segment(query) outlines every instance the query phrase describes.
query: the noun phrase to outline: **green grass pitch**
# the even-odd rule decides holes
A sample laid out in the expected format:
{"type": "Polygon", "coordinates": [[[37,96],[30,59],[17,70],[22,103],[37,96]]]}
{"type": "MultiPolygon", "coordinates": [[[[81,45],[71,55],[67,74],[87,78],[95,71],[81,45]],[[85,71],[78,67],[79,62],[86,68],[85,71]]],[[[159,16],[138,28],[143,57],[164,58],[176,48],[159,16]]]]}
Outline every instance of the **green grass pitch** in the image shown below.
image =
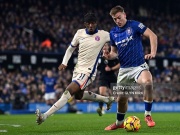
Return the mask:
{"type": "Polygon", "coordinates": [[[104,115],[101,117],[94,113],[95,114],[56,114],[48,118],[45,122],[38,126],[35,122],[36,117],[32,114],[28,115],[0,115],[0,135],[120,135],[120,134],[124,135],[128,134],[128,135],[132,134],[141,135],[165,135],[163,134],[172,135],[180,135],[180,113],[153,113],[153,118],[156,122],[156,126],[152,128],[147,127],[146,123],[144,121],[143,113],[127,113],[126,117],[129,116],[134,115],[140,118],[141,120],[141,129],[137,132],[127,132],[123,129],[119,129],[114,131],[104,131],[104,128],[115,121],[116,117],[116,114],[109,113],[104,115]]]}

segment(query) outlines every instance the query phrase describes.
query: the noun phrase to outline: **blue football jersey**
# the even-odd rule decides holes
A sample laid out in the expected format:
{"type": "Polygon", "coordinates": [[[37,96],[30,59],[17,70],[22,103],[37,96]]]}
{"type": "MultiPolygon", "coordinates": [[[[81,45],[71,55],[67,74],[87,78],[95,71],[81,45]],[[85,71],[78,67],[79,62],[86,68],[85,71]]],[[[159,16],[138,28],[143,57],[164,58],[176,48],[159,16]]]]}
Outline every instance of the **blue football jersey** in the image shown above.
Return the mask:
{"type": "Polygon", "coordinates": [[[142,23],[132,20],[128,20],[125,26],[121,27],[121,28],[117,26],[113,28],[112,29],[110,32],[110,43],[112,46],[116,46],[118,51],[118,57],[122,68],[135,67],[140,65],[144,63],[145,62],[143,49],[142,42],[142,35],[147,28],[147,27],[142,24],[142,23]]]}
{"type": "Polygon", "coordinates": [[[47,77],[44,77],[44,83],[46,86],[45,91],[46,93],[55,92],[54,87],[56,84],[56,78],[52,77],[51,78],[47,77]]]}

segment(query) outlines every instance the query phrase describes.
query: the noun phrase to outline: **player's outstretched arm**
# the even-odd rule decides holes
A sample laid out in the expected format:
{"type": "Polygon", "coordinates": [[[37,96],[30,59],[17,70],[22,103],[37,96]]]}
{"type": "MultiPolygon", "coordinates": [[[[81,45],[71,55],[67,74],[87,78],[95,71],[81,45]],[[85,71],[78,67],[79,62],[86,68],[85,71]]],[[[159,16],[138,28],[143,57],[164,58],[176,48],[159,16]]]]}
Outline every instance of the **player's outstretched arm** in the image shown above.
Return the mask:
{"type": "Polygon", "coordinates": [[[143,35],[149,38],[150,42],[151,49],[151,53],[150,54],[146,54],[145,57],[145,59],[151,59],[155,57],[156,56],[157,48],[157,37],[155,33],[153,32],[148,28],[147,28],[143,35]]]}
{"type": "Polygon", "coordinates": [[[64,70],[67,66],[67,64],[69,60],[72,55],[72,54],[76,48],[77,47],[73,47],[69,46],[67,49],[63,59],[62,64],[59,64],[61,65],[57,68],[60,70],[64,70]]]}

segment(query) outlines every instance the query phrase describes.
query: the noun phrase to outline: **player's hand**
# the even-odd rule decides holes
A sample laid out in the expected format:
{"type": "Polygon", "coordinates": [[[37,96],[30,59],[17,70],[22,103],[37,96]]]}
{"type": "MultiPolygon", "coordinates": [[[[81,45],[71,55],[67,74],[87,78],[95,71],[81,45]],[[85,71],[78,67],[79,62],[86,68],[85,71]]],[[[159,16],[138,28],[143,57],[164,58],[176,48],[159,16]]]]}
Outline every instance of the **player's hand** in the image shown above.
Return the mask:
{"type": "Polygon", "coordinates": [[[61,71],[63,70],[66,69],[67,66],[63,64],[62,64],[57,68],[61,71]]]}
{"type": "Polygon", "coordinates": [[[147,59],[147,60],[155,58],[155,54],[147,54],[146,56],[145,54],[145,59],[147,59]]]}
{"type": "Polygon", "coordinates": [[[111,68],[108,66],[106,66],[105,69],[105,71],[111,71],[111,68]]]}

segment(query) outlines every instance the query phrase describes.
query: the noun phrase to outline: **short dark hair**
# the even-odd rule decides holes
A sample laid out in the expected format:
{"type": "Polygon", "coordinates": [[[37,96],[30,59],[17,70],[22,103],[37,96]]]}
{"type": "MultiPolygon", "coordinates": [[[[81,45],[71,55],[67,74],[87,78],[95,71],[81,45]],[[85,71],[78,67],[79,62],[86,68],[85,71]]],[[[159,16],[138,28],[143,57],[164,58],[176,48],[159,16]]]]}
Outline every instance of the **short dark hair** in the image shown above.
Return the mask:
{"type": "Polygon", "coordinates": [[[114,7],[110,10],[110,15],[112,16],[119,12],[124,12],[124,8],[122,6],[118,5],[114,7]]]}
{"type": "Polygon", "coordinates": [[[84,22],[97,22],[97,19],[95,14],[91,12],[88,12],[88,13],[84,15],[84,22]]]}

